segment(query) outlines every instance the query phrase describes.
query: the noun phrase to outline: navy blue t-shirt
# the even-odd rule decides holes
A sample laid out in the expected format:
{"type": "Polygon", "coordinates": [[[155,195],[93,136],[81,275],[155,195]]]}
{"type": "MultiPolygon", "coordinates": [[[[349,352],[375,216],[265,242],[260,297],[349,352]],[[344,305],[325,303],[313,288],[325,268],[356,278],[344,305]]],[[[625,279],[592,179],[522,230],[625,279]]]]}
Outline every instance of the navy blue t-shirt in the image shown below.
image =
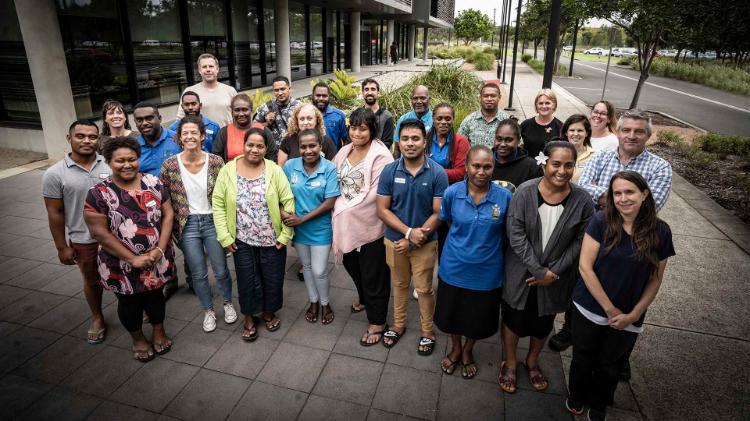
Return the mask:
{"type": "MultiPolygon", "coordinates": [[[[634,244],[631,237],[623,229],[620,243],[606,254],[606,248],[603,243],[606,229],[603,212],[599,211],[594,215],[585,232],[601,245],[593,268],[606,294],[616,308],[628,314],[640,300],[646,285],[652,274],[652,270],[643,258],[636,257],[634,253],[634,244]]],[[[573,301],[591,312],[606,318],[606,313],[586,288],[583,278],[579,277],[573,293],[573,301]]],[[[658,260],[662,261],[675,255],[671,230],[665,222],[659,220],[658,227],[659,233],[658,260]]],[[[638,327],[642,325],[646,312],[633,325],[638,327]]]]}

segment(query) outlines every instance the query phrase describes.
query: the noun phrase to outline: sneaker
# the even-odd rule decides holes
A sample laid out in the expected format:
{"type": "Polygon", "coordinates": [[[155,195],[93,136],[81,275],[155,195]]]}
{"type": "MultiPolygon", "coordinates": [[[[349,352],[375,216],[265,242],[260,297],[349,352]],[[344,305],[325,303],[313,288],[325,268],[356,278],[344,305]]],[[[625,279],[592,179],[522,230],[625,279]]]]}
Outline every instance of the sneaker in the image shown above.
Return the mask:
{"type": "Polygon", "coordinates": [[[414,290],[413,288],[413,292],[412,295],[413,299],[418,300],[419,296],[418,297],[418,293],[415,288],[414,290]]]}
{"type": "Polygon", "coordinates": [[[606,421],[606,412],[604,411],[599,411],[592,408],[589,408],[589,410],[587,414],[587,420],[590,421],[606,421]]]}
{"type": "Polygon", "coordinates": [[[584,410],[584,406],[583,404],[569,398],[566,398],[565,405],[568,411],[571,413],[575,415],[579,415],[583,414],[584,410]]]}
{"type": "Polygon", "coordinates": [[[231,302],[229,302],[224,304],[224,319],[227,324],[231,324],[235,322],[237,319],[237,314],[231,302]]]}
{"type": "Polygon", "coordinates": [[[211,332],[215,330],[216,328],[216,317],[214,311],[208,309],[205,313],[203,323],[203,328],[204,332],[211,332]]]}
{"type": "Polygon", "coordinates": [[[560,352],[566,350],[571,344],[571,334],[569,329],[563,328],[549,339],[548,344],[549,348],[555,351],[560,352]]]}

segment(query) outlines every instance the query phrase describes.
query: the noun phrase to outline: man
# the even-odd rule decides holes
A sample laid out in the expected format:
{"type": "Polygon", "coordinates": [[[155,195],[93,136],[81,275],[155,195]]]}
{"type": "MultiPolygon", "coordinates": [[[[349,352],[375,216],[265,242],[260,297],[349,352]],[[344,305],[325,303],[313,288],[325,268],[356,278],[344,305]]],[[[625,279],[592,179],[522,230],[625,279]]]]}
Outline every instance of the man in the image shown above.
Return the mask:
{"type": "Polygon", "coordinates": [[[479,96],[480,102],[480,111],[475,111],[466,116],[460,125],[458,132],[468,138],[472,146],[478,144],[493,148],[495,139],[495,133],[500,121],[509,118],[507,114],[499,110],[499,106],[501,98],[501,91],[499,85],[493,82],[488,82],[481,87],[479,96]]]}
{"type": "MultiPolygon", "coordinates": [[[[594,203],[602,209],[606,203],[606,195],[611,178],[617,173],[624,170],[636,171],[644,177],[648,184],[658,210],[662,209],[668,198],[672,183],[672,167],[667,161],[653,154],[646,150],[646,144],[652,133],[652,126],[650,118],[642,112],[637,110],[624,111],[617,123],[618,148],[613,150],[605,150],[598,153],[587,163],[579,181],[579,185],[591,194],[594,203]]],[[[553,350],[562,351],[571,345],[570,322],[570,308],[565,314],[565,322],[561,330],[549,339],[549,345],[553,350]]],[[[630,380],[630,367],[629,362],[621,374],[621,380],[630,380]]]]}
{"type": "Polygon", "coordinates": [[[278,76],[273,79],[272,84],[273,93],[275,99],[260,106],[257,111],[255,121],[261,124],[270,130],[273,135],[277,149],[280,148],[281,142],[286,135],[291,117],[292,112],[301,102],[296,99],[291,99],[292,89],[288,78],[284,76],[278,76]]]}
{"type": "MultiPolygon", "coordinates": [[[[205,136],[202,149],[207,152],[211,152],[214,139],[220,128],[219,124],[201,114],[201,112],[203,105],[198,94],[192,91],[185,91],[182,96],[180,105],[185,115],[191,115],[201,117],[205,127],[205,136]]],[[[176,133],[177,133],[181,119],[176,119],[168,129],[176,133]]]]}
{"type": "Polygon", "coordinates": [[[392,65],[396,65],[398,61],[398,46],[396,42],[395,41],[390,45],[389,49],[390,57],[392,64],[392,65]]]}
{"type": "Polygon", "coordinates": [[[361,85],[362,93],[365,102],[364,106],[370,109],[376,115],[378,124],[378,132],[375,138],[379,139],[390,149],[393,142],[393,129],[394,123],[392,114],[387,110],[380,106],[378,99],[380,95],[380,89],[379,84],[375,79],[368,78],[363,81],[361,85]]]}
{"type": "Polygon", "coordinates": [[[102,155],[96,154],[99,138],[99,128],[91,121],[79,120],[72,124],[66,137],[71,147],[71,152],[45,172],[42,183],[42,192],[48,216],[49,228],[58,252],[59,261],[65,265],[77,264],[82,275],[84,296],[91,312],[92,320],[87,333],[87,341],[91,344],[97,344],[104,341],[106,333],[106,326],[102,312],[102,295],[103,289],[99,281],[97,261],[98,245],[91,237],[83,218],[83,208],[89,189],[112,174],[102,155]],[[66,228],[69,234],[66,240],[66,228]]]}
{"type": "Polygon", "coordinates": [[[430,105],[430,100],[429,89],[423,85],[418,85],[413,89],[411,97],[411,102],[413,109],[399,118],[395,128],[394,142],[398,142],[399,133],[402,122],[408,119],[416,119],[421,120],[425,127],[429,128],[432,127],[433,122],[432,117],[432,112],[429,107],[430,105]]]}
{"type": "Polygon", "coordinates": [[[160,173],[161,166],[164,160],[181,151],[180,147],[174,142],[175,132],[161,127],[161,117],[156,105],[145,102],[140,102],[134,107],[133,114],[134,118],[139,134],[136,138],[141,148],[141,155],[139,159],[139,170],[143,173],[149,173],[158,177],[160,173]]]}
{"type": "Polygon", "coordinates": [[[322,82],[318,82],[314,87],[312,93],[314,105],[323,115],[326,131],[326,135],[333,141],[337,148],[341,148],[347,138],[346,117],[343,112],[330,104],[330,89],[326,83],[322,82]]]}
{"type": "Polygon", "coordinates": [[[443,194],[448,186],[448,178],[442,167],[431,159],[425,156],[426,142],[426,128],[419,119],[408,119],[401,122],[398,146],[401,152],[401,159],[386,165],[380,177],[377,194],[377,213],[386,226],[385,235],[386,261],[391,271],[394,304],[393,323],[383,337],[383,344],[388,348],[394,346],[405,332],[410,280],[413,280],[419,299],[421,334],[417,350],[420,355],[430,355],[435,348],[435,335],[433,329],[433,318],[435,302],[432,282],[437,250],[437,228],[440,222],[438,218],[443,194]]]}
{"type": "MultiPolygon", "coordinates": [[[[202,99],[203,114],[223,127],[232,121],[230,106],[231,99],[238,94],[234,87],[218,82],[218,78],[220,69],[218,59],[211,54],[206,53],[199,56],[197,61],[198,71],[202,78],[201,82],[188,87],[184,92],[191,91],[197,93],[202,99]]],[[[182,106],[178,109],[177,120],[181,119],[186,114],[182,106]]]]}

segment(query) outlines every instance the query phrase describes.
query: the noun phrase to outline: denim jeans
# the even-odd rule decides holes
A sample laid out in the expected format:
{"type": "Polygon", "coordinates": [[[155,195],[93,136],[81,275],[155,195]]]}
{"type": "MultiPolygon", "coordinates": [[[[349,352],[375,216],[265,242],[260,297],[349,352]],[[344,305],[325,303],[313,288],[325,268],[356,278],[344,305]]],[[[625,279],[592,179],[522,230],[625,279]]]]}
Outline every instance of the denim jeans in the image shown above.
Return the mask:
{"type": "Polygon", "coordinates": [[[208,256],[220,291],[224,302],[231,302],[232,287],[230,274],[227,265],[225,251],[218,242],[213,219],[211,214],[194,214],[189,216],[182,233],[181,248],[191,272],[190,277],[192,281],[192,285],[200,301],[202,307],[207,310],[213,310],[212,293],[208,278],[207,264],[204,249],[208,256]]]}
{"type": "Polygon", "coordinates": [[[304,279],[308,294],[311,303],[319,303],[322,305],[329,305],[328,258],[331,247],[331,244],[323,245],[310,245],[295,243],[295,247],[302,263],[304,279]]]}
{"type": "Polygon", "coordinates": [[[237,250],[234,254],[240,310],[243,315],[250,316],[263,312],[273,313],[281,309],[283,302],[283,280],[285,271],[286,255],[286,245],[279,250],[275,246],[265,247],[251,246],[237,239],[236,244],[237,250]]]}

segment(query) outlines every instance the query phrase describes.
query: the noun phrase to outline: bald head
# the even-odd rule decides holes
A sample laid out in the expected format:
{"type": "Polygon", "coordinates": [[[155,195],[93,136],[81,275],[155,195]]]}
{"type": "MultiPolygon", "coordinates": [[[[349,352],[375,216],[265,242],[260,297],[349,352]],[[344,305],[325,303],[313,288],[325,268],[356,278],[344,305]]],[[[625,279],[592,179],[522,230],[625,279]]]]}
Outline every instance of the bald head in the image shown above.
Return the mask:
{"type": "Polygon", "coordinates": [[[426,86],[422,85],[417,85],[413,90],[411,100],[412,105],[415,112],[420,118],[429,111],[429,105],[430,99],[429,90],[426,86]]]}

